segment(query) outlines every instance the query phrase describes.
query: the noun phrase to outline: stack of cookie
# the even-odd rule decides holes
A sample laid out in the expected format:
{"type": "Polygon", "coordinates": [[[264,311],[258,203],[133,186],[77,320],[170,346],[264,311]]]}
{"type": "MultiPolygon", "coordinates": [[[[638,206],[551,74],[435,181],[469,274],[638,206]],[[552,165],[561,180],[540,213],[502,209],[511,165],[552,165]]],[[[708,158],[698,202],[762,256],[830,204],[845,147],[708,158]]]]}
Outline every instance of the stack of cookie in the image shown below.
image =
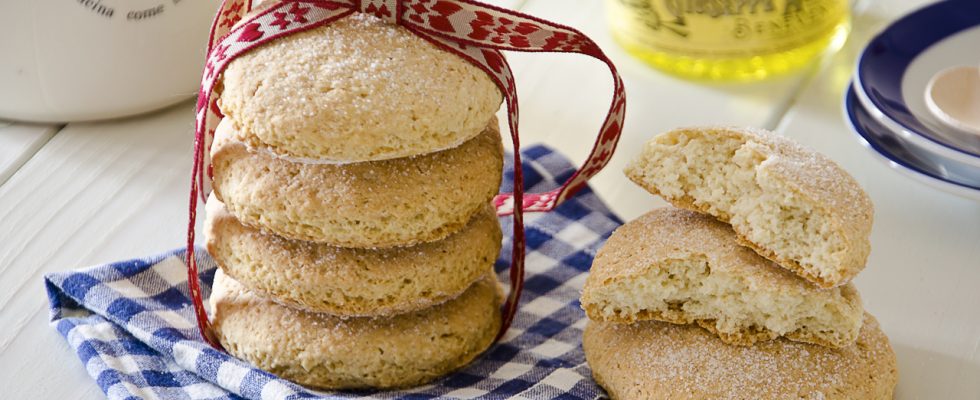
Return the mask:
{"type": "Polygon", "coordinates": [[[582,304],[590,320],[584,339],[585,354],[597,381],[615,398],[624,399],[789,399],[891,399],[897,377],[894,353],[875,319],[864,311],[851,279],[863,268],[868,255],[873,212],[871,202],[852,177],[831,160],[770,132],[727,128],[679,129],[654,137],[625,171],[630,179],[678,207],[655,210],[619,228],[597,254],[582,294],[582,304]]]}
{"type": "Polygon", "coordinates": [[[208,250],[219,266],[210,300],[215,333],[228,352],[273,373],[307,386],[333,389],[406,387],[428,382],[468,363],[490,345],[500,326],[500,289],[491,270],[501,248],[501,230],[490,202],[500,187],[503,151],[495,114],[502,100],[498,88],[480,69],[399,27],[360,12],[337,22],[271,42],[231,62],[222,76],[219,105],[225,116],[216,130],[210,152],[213,168],[213,193],[207,203],[206,237],[208,250]]]}

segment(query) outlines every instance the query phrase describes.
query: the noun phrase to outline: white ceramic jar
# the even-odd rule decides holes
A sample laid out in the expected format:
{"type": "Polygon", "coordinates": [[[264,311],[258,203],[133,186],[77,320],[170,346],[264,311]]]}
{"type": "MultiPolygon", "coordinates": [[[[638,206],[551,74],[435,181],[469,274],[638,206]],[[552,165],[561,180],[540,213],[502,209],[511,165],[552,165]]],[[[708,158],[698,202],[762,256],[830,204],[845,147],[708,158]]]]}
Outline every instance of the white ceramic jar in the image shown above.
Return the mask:
{"type": "Polygon", "coordinates": [[[64,122],[115,118],[155,110],[191,97],[197,93],[205,55],[210,23],[218,6],[218,0],[0,0],[0,76],[0,119],[47,122],[64,122]]]}

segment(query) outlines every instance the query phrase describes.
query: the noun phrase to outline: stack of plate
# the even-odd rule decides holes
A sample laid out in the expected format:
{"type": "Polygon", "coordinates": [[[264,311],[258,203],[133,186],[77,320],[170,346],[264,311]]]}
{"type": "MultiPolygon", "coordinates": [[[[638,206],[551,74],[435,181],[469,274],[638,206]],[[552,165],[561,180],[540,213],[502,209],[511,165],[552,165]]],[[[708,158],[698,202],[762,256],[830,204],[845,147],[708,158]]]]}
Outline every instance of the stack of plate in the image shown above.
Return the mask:
{"type": "Polygon", "coordinates": [[[927,105],[926,94],[929,82],[934,75],[950,67],[980,65],[980,4],[978,0],[951,0],[934,4],[910,14],[895,22],[871,40],[861,55],[852,83],[844,98],[845,115],[852,129],[869,151],[892,168],[920,182],[962,196],[980,200],[980,135],[956,129],[933,114],[927,105]]]}

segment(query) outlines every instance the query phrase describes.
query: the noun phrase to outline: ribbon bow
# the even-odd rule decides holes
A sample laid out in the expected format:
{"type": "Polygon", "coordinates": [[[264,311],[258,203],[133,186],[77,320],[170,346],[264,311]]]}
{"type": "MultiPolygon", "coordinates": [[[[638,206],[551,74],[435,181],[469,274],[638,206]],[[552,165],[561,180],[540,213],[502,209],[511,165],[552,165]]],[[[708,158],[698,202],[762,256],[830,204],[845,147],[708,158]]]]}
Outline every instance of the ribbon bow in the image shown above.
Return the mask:
{"type": "Polygon", "coordinates": [[[217,106],[214,86],[225,67],[235,58],[269,41],[328,24],[357,12],[371,14],[389,23],[397,24],[443,49],[467,60],[487,73],[504,95],[513,145],[514,192],[497,195],[493,201],[499,215],[513,215],[513,240],[510,279],[511,288],[503,309],[503,321],[497,340],[506,332],[515,315],[523,284],[525,247],[523,212],[549,211],[585,186],[587,180],[601,170],[608,162],[620,137],[625,112],[625,93],[623,83],[613,64],[593,41],[575,29],[516,12],[470,0],[278,0],[244,21],[243,16],[252,9],[250,0],[224,0],[212,25],[208,47],[208,55],[197,103],[194,158],[190,197],[187,252],[189,287],[201,335],[212,347],[221,348],[213,336],[203,304],[194,253],[194,229],[198,196],[206,196],[205,170],[212,177],[206,147],[223,115],[217,106]],[[501,51],[580,53],[600,60],[608,66],[614,80],[614,94],[610,108],[595,143],[585,163],[562,186],[545,193],[524,193],[518,130],[518,99],[513,75],[501,51]]]}

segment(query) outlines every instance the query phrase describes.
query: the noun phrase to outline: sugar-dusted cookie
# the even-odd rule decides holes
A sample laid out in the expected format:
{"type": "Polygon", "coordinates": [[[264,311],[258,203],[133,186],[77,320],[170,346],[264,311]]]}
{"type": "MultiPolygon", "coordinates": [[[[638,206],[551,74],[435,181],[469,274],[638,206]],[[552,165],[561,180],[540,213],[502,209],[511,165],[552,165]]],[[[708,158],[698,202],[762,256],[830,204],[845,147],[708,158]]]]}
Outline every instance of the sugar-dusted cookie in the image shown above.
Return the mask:
{"type": "Polygon", "coordinates": [[[380,316],[420,310],[455,298],[477,280],[489,273],[500,251],[502,234],[493,208],[488,204],[461,230],[442,240],[412,246],[372,249],[347,248],[287,239],[242,224],[224,209],[223,205],[212,196],[208,201],[205,233],[208,251],[225,273],[252,290],[291,307],[341,316],[380,316]]]}
{"type": "Polygon", "coordinates": [[[847,283],[863,269],[870,251],[869,236],[872,228],[873,206],[868,196],[850,175],[829,158],[768,131],[720,127],[678,129],[657,136],[650,140],[625,170],[629,178],[652,193],[660,195],[676,206],[710,214],[732,225],[741,240],[760,254],[822,287],[835,287],[847,283]]]}
{"type": "Polygon", "coordinates": [[[401,26],[386,23],[368,14],[356,13],[333,23],[273,41],[235,59],[225,69],[220,85],[220,107],[226,117],[235,120],[245,139],[254,147],[293,157],[348,162],[390,159],[429,153],[454,147],[480,134],[497,111],[502,101],[501,92],[484,71],[458,56],[445,51],[401,26]]]}
{"type": "Polygon", "coordinates": [[[700,213],[668,207],[654,210],[618,228],[598,252],[584,287],[581,303],[591,320],[625,323],[644,320],[657,320],[681,324],[696,323],[718,335],[725,343],[747,345],[784,336],[788,339],[834,347],[847,347],[857,339],[864,313],[858,293],[852,284],[830,289],[820,288],[781,268],[747,248],[740,246],[730,226],[700,213]]]}
{"type": "Polygon", "coordinates": [[[442,239],[459,230],[497,194],[502,179],[503,149],[496,120],[485,126],[484,132],[457,147],[414,157],[337,165],[301,163],[279,158],[261,151],[252,151],[241,140],[241,133],[228,118],[219,124],[211,150],[213,166],[213,185],[215,194],[241,222],[254,227],[260,227],[284,237],[347,247],[378,247],[403,246],[442,239]]]}
{"type": "Polygon", "coordinates": [[[215,331],[221,343],[229,353],[283,378],[311,387],[330,389],[391,388],[416,386],[440,377],[467,364],[490,346],[500,326],[500,288],[491,274],[478,281],[458,298],[428,309],[387,318],[340,318],[288,308],[254,294],[219,270],[216,275],[210,300],[215,331]]]}
{"type": "Polygon", "coordinates": [[[655,321],[640,322],[630,325],[590,321],[584,333],[584,347],[586,358],[596,380],[616,400],[643,400],[728,399],[891,400],[898,377],[895,354],[875,318],[867,315],[857,342],[843,349],[835,349],[781,339],[748,346],[730,346],[708,332],[693,325],[678,325],[655,321]]]}

